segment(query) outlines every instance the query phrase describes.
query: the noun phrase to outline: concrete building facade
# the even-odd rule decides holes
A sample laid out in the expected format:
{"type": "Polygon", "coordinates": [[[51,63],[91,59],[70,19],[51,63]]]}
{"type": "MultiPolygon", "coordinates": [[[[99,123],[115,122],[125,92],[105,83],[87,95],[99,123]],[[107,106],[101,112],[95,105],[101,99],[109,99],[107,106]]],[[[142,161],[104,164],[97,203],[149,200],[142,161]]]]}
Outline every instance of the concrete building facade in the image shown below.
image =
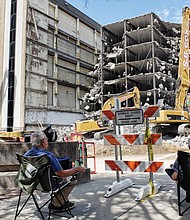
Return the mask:
{"type": "Polygon", "coordinates": [[[0,52],[1,56],[0,65],[0,130],[3,131],[26,131],[35,129],[40,124],[57,126],[70,125],[76,121],[84,117],[81,108],[81,99],[84,95],[97,81],[97,77],[88,74],[94,67],[101,49],[101,42],[100,25],[63,0],[30,0],[26,1],[22,0],[14,0],[8,1],[4,0],[0,0],[1,5],[0,12],[0,27],[1,31],[0,40],[0,52]]]}

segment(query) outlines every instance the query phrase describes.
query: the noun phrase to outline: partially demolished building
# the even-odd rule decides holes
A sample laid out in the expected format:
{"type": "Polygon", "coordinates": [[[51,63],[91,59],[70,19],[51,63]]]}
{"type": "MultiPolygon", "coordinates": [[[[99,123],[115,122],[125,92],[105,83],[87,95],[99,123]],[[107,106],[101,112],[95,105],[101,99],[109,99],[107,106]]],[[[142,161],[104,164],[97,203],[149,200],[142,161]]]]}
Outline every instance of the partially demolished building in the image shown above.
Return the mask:
{"type": "Polygon", "coordinates": [[[144,15],[109,24],[102,27],[102,53],[99,60],[94,69],[90,74],[97,77],[97,83],[92,91],[84,97],[85,103],[84,105],[86,110],[96,111],[100,106],[100,103],[102,103],[110,97],[123,92],[129,90],[135,86],[139,88],[141,96],[141,105],[152,105],[154,104],[174,106],[175,98],[175,86],[177,77],[178,67],[179,53],[180,33],[181,25],[179,24],[164,22],[155,13],[149,13],[144,15]]]}
{"type": "Polygon", "coordinates": [[[180,32],[180,24],[172,24],[161,21],[157,15],[152,13],[102,26],[94,21],[63,0],[30,0],[26,1],[20,0],[13,0],[9,1],[3,0],[0,15],[0,25],[2,32],[0,39],[0,52],[3,56],[0,62],[0,130],[33,130],[39,125],[68,126],[84,118],[83,109],[93,113],[101,109],[101,105],[110,97],[123,92],[136,86],[140,89],[142,105],[162,103],[170,105],[174,104],[174,93],[177,74],[180,32]]]}
{"type": "Polygon", "coordinates": [[[77,120],[84,118],[83,112],[80,108],[80,100],[84,95],[95,83],[96,79],[88,74],[93,68],[101,48],[101,37],[100,30],[101,26],[96,22],[75,8],[64,0],[10,0],[12,1],[1,0],[0,17],[0,27],[1,31],[0,40],[0,52],[1,56],[0,65],[0,131],[28,131],[33,130],[40,125],[46,126],[51,125],[58,127],[69,126],[77,120]]]}

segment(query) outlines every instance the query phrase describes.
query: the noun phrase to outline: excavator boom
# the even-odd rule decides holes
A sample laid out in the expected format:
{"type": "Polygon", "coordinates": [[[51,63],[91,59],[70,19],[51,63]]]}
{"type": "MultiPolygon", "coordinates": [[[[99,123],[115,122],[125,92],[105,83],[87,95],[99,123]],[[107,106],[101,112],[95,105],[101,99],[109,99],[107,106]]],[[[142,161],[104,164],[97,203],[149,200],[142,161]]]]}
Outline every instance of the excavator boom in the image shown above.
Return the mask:
{"type": "MultiPolygon", "coordinates": [[[[102,122],[102,111],[105,110],[109,110],[114,108],[114,97],[111,97],[105,102],[102,108],[102,110],[100,114],[100,118],[96,120],[91,119],[87,120],[77,121],[75,124],[75,132],[80,133],[86,133],[90,134],[91,133],[104,131],[110,129],[109,125],[104,125],[102,122]]],[[[120,103],[128,100],[132,98],[133,98],[133,100],[135,108],[140,108],[140,93],[138,88],[136,87],[135,86],[132,90],[128,91],[125,92],[116,96],[115,97],[119,99],[120,103]]],[[[96,136],[97,138],[97,135],[96,136]]]]}
{"type": "Polygon", "coordinates": [[[161,110],[160,112],[160,116],[151,121],[151,122],[156,124],[157,125],[152,128],[153,132],[159,132],[163,134],[168,134],[170,133],[183,135],[188,134],[190,134],[190,117],[188,109],[187,110],[188,104],[187,104],[189,85],[190,87],[189,65],[189,46],[190,40],[189,42],[190,20],[190,9],[189,7],[185,7],[182,12],[181,38],[180,47],[179,61],[178,72],[178,77],[176,85],[176,90],[175,105],[174,109],[166,110],[161,110]]]}
{"type": "Polygon", "coordinates": [[[181,42],[179,59],[178,74],[177,84],[176,95],[175,106],[175,110],[179,111],[183,111],[184,109],[185,100],[188,92],[190,83],[189,78],[189,28],[190,22],[189,24],[190,14],[190,9],[187,7],[186,6],[183,10],[182,14],[183,20],[182,18],[181,37],[181,42]]]}

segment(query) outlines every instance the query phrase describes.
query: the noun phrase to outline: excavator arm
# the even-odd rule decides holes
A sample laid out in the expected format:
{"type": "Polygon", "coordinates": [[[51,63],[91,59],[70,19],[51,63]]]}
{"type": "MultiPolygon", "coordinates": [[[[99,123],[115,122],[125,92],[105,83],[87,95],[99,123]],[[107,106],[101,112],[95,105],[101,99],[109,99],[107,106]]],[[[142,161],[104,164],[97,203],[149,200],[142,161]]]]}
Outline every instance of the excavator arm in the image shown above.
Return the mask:
{"type": "Polygon", "coordinates": [[[112,97],[105,102],[102,108],[102,110],[108,110],[114,108],[114,99],[115,97],[118,98],[120,103],[128,100],[129,99],[133,98],[133,101],[136,108],[140,108],[140,93],[138,88],[137,87],[133,87],[132,89],[117,96],[113,97],[112,97]]]}
{"type": "Polygon", "coordinates": [[[181,38],[180,47],[179,61],[178,72],[178,77],[176,85],[176,91],[175,106],[173,110],[161,110],[160,112],[160,116],[151,121],[151,122],[156,124],[157,125],[152,128],[153,132],[158,133],[167,134],[171,133],[176,135],[177,134],[183,135],[188,134],[190,134],[190,116],[188,111],[187,108],[185,110],[187,100],[188,98],[188,92],[190,84],[189,67],[189,53],[190,43],[189,39],[190,35],[189,33],[190,29],[190,9],[189,7],[185,7],[182,12],[181,38]]]}
{"type": "MultiPolygon", "coordinates": [[[[99,119],[95,120],[91,119],[88,120],[78,121],[75,123],[75,131],[78,133],[86,133],[99,132],[104,131],[108,129],[109,131],[109,125],[104,125],[106,124],[102,123],[102,111],[105,110],[109,110],[114,108],[114,97],[111,97],[105,102],[102,108],[99,119]]],[[[136,87],[135,87],[130,90],[116,96],[115,97],[119,99],[120,102],[123,102],[128,100],[129,99],[133,98],[134,105],[136,108],[140,108],[140,93],[138,88],[136,87]]]]}
{"type": "Polygon", "coordinates": [[[179,111],[183,111],[184,109],[185,100],[188,92],[190,83],[189,78],[189,27],[190,11],[189,7],[185,7],[182,12],[182,19],[181,36],[180,55],[179,54],[180,60],[179,58],[178,75],[177,84],[176,95],[175,106],[175,110],[179,111]]]}

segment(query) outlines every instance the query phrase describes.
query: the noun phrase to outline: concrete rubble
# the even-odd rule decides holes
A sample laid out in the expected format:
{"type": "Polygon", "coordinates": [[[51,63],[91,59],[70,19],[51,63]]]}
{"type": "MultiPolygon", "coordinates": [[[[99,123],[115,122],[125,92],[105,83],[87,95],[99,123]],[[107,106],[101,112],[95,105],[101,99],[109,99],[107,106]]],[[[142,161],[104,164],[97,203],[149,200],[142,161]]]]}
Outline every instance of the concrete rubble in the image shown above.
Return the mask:
{"type": "Polygon", "coordinates": [[[164,138],[167,143],[169,144],[176,145],[178,147],[180,147],[184,149],[188,149],[188,140],[190,137],[182,136],[177,136],[174,138],[172,138],[172,139],[166,136],[164,138]]]}

